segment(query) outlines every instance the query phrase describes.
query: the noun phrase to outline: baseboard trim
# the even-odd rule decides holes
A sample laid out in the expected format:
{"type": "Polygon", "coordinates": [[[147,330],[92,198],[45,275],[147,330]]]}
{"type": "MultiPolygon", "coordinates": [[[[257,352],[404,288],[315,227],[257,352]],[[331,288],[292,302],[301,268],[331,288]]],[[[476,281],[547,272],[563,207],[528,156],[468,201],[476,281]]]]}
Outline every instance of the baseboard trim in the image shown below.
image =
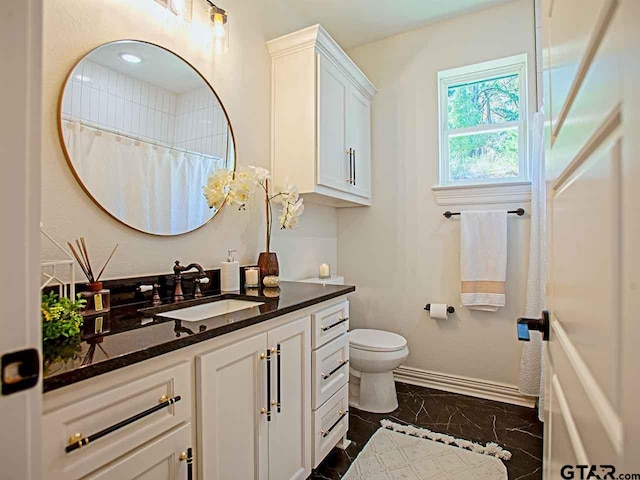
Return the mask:
{"type": "Polygon", "coordinates": [[[459,376],[428,371],[412,367],[401,366],[394,371],[394,379],[399,382],[436,389],[491,400],[527,407],[534,407],[536,399],[520,394],[516,386],[459,376]]]}

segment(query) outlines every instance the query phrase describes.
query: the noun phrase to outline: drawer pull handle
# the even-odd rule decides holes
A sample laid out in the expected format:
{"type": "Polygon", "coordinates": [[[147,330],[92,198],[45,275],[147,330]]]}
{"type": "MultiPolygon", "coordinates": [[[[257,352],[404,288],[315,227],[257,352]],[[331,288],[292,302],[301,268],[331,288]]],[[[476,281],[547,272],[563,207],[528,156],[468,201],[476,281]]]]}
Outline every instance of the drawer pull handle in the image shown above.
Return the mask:
{"type": "Polygon", "coordinates": [[[179,456],[179,460],[182,461],[186,461],[187,465],[187,480],[192,480],[193,476],[193,456],[192,449],[190,446],[186,451],[182,452],[179,456]]]}
{"type": "Polygon", "coordinates": [[[321,330],[324,332],[329,330],[349,320],[349,317],[340,317],[339,321],[331,325],[324,327],[326,326],[321,326],[321,330]]]}
{"type": "Polygon", "coordinates": [[[281,346],[279,343],[277,346],[277,400],[276,404],[278,413],[281,413],[282,404],[281,403],[281,346]]]}
{"type": "Polygon", "coordinates": [[[69,453],[82,447],[87,445],[91,442],[103,437],[120,429],[169,406],[174,404],[181,400],[181,396],[176,396],[165,401],[157,405],[102,430],[94,434],[84,437],[80,434],[74,434],[69,440],[69,444],[65,448],[65,452],[69,453]]]}
{"type": "Polygon", "coordinates": [[[348,359],[346,360],[341,360],[338,366],[336,367],[328,373],[323,373],[322,375],[322,379],[325,380],[329,378],[335,373],[350,362],[349,361],[348,359]]]}
{"type": "Polygon", "coordinates": [[[265,356],[266,360],[266,373],[267,377],[266,394],[266,398],[267,406],[266,410],[267,420],[269,423],[271,420],[271,400],[270,402],[271,394],[271,356],[272,350],[268,349],[265,356]]]}
{"type": "Polygon", "coordinates": [[[348,413],[348,410],[344,411],[339,411],[340,416],[328,430],[322,430],[320,431],[323,438],[326,438],[337,426],[344,418],[348,413]]]}

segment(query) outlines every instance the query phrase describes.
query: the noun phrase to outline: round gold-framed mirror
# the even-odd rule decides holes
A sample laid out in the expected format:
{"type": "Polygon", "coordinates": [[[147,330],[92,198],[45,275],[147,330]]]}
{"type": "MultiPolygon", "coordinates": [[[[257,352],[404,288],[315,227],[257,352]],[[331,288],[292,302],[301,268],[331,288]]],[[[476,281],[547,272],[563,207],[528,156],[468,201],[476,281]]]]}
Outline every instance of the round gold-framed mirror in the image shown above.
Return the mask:
{"type": "Polygon", "coordinates": [[[181,235],[200,228],[212,219],[219,210],[209,208],[202,190],[211,174],[221,169],[236,171],[235,137],[227,112],[214,89],[199,71],[180,56],[161,46],[138,40],[120,40],[99,45],[82,57],[69,72],[61,91],[58,108],[58,130],[65,157],[74,176],[87,195],[105,212],[118,221],[138,231],[161,236],[181,235]]]}

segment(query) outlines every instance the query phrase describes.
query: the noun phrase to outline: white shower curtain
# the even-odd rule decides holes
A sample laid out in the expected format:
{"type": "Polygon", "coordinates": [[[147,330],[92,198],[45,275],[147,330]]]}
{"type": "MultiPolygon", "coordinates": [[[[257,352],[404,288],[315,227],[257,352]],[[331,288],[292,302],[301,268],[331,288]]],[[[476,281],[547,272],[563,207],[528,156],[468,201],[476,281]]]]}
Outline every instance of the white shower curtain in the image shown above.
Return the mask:
{"type": "Polygon", "coordinates": [[[195,229],[210,219],[213,212],[209,209],[201,189],[210,174],[222,164],[224,160],[213,157],[180,151],[134,140],[75,122],[65,122],[65,142],[76,171],[89,192],[107,211],[125,223],[139,230],[160,234],[182,233],[195,229]]]}
{"type": "MultiPolygon", "coordinates": [[[[540,318],[541,310],[546,306],[546,194],[544,152],[544,115],[541,111],[534,115],[532,133],[531,178],[531,189],[532,193],[531,208],[529,263],[527,282],[525,316],[532,318],[540,318]]],[[[524,342],[520,370],[519,390],[523,395],[539,397],[539,417],[541,413],[544,387],[543,374],[543,344],[541,334],[535,331],[530,332],[531,342],[524,342]]]]}

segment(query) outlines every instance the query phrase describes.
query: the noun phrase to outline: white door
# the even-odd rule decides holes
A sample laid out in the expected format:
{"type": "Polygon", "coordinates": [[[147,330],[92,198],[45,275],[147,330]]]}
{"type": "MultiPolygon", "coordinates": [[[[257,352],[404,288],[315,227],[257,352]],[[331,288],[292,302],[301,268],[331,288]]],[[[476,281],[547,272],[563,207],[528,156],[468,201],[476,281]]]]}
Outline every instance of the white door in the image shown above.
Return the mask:
{"type": "Polygon", "coordinates": [[[548,184],[549,238],[548,300],[551,317],[550,340],[546,346],[545,443],[544,477],[549,479],[570,478],[624,478],[604,475],[613,467],[618,473],[640,473],[639,437],[640,405],[638,382],[640,328],[638,314],[640,275],[637,250],[640,244],[640,161],[638,137],[640,46],[638,41],[639,1],[633,0],[544,0],[542,11],[545,42],[545,91],[549,138],[546,161],[548,184]],[[600,477],[588,476],[591,466],[600,477]],[[587,465],[582,477],[577,465],[587,465]]]}
{"type": "Polygon", "coordinates": [[[207,354],[200,355],[196,358],[198,393],[198,448],[196,453],[200,469],[198,478],[209,480],[266,480],[268,476],[268,431],[266,410],[268,398],[266,394],[267,378],[267,363],[264,357],[267,350],[267,334],[264,333],[207,354]]]}
{"type": "Polygon", "coordinates": [[[2,87],[0,91],[0,103],[3,107],[0,123],[0,160],[2,164],[0,179],[0,201],[2,232],[2,247],[0,251],[0,264],[3,269],[0,282],[0,352],[3,366],[0,378],[2,385],[0,396],[0,440],[1,478],[5,475],[22,480],[38,480],[41,476],[40,429],[41,383],[36,375],[29,370],[28,359],[18,352],[30,349],[34,366],[39,366],[41,351],[41,331],[39,301],[39,238],[40,206],[41,96],[42,0],[0,1],[0,57],[2,61],[2,87]],[[9,393],[13,389],[17,389],[33,383],[34,387],[9,393]],[[12,352],[17,355],[11,360],[12,352]]]}
{"type": "Polygon", "coordinates": [[[371,122],[370,103],[362,93],[354,86],[350,86],[349,90],[347,114],[347,147],[352,149],[351,156],[352,168],[351,166],[352,178],[350,192],[357,195],[367,198],[371,198],[371,122]]]}
{"type": "Polygon", "coordinates": [[[191,443],[191,425],[187,424],[170,433],[164,435],[137,449],[96,472],[84,477],[87,480],[187,480],[193,477],[189,474],[189,469],[193,469],[193,449],[189,450],[191,443]]]}
{"type": "Polygon", "coordinates": [[[312,440],[311,423],[311,384],[310,380],[311,358],[310,318],[306,317],[277,328],[268,332],[268,344],[272,351],[271,367],[271,398],[275,403],[269,428],[269,480],[304,480],[311,474],[311,444],[312,440]]]}
{"type": "Polygon", "coordinates": [[[349,82],[345,75],[328,59],[318,54],[318,70],[319,74],[318,95],[318,110],[319,114],[318,125],[318,174],[317,183],[324,186],[347,192],[349,191],[348,155],[346,147],[346,111],[348,98],[349,82]]]}

